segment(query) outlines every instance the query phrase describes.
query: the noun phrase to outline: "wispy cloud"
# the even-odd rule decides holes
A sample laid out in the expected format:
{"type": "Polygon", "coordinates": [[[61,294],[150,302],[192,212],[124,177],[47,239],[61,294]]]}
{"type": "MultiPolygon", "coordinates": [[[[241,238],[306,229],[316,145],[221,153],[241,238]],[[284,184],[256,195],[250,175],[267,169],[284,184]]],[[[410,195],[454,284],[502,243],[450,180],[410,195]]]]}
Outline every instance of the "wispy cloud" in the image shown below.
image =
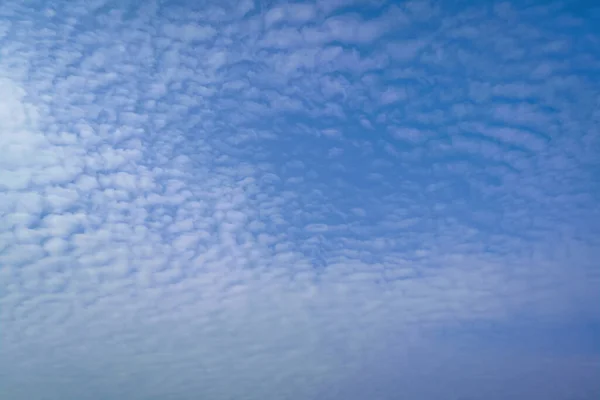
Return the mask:
{"type": "Polygon", "coordinates": [[[437,398],[448,395],[495,398],[595,398],[600,391],[594,377],[600,370],[596,339],[600,280],[597,262],[600,246],[598,96],[599,35],[591,19],[562,5],[522,8],[514,4],[455,6],[421,0],[402,3],[320,0],[315,3],[214,2],[209,4],[143,2],[137,5],[81,1],[42,2],[38,7],[10,0],[0,12],[0,389],[9,399],[116,398],[302,399],[437,398]],[[570,330],[578,333],[579,346],[564,354],[559,346],[521,348],[516,332],[532,332],[566,344],[570,330]],[[490,330],[505,339],[494,342],[490,330]]]}

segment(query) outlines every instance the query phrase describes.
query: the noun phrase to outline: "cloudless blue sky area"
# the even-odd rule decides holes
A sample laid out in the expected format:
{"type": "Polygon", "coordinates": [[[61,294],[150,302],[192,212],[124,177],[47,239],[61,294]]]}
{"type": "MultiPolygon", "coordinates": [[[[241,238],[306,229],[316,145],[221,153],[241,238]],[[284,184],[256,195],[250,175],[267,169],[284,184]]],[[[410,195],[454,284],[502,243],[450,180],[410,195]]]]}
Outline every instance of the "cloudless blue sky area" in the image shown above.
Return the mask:
{"type": "Polygon", "coordinates": [[[589,1],[449,1],[321,0],[302,2],[259,0],[79,0],[33,1],[5,0],[0,4],[0,400],[506,400],[599,400],[600,394],[600,3],[589,1]]]}

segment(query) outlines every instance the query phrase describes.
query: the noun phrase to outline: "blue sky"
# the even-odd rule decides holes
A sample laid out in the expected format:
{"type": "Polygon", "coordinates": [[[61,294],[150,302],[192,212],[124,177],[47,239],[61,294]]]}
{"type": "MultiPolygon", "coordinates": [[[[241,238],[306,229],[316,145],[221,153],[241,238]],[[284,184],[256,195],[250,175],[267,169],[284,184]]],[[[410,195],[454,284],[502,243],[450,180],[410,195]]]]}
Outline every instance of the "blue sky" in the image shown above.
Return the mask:
{"type": "Polygon", "coordinates": [[[314,2],[242,1],[8,1],[0,8],[0,397],[7,400],[218,399],[360,400],[365,399],[596,399],[600,394],[600,70],[600,9],[591,2],[547,2],[318,0],[314,2]]]}

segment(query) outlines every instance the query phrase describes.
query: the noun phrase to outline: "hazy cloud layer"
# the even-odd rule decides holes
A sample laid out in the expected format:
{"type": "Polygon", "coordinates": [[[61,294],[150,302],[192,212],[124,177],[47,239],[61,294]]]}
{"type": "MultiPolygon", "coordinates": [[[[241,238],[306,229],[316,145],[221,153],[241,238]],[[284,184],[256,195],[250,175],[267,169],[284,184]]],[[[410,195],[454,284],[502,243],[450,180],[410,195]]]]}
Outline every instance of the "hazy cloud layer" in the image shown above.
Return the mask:
{"type": "Polygon", "coordinates": [[[494,3],[406,2],[331,0],[303,3],[263,1],[161,2],[63,1],[4,2],[0,11],[0,395],[8,400],[101,399],[507,399],[592,399],[600,396],[600,267],[600,10],[567,2],[494,3]]]}

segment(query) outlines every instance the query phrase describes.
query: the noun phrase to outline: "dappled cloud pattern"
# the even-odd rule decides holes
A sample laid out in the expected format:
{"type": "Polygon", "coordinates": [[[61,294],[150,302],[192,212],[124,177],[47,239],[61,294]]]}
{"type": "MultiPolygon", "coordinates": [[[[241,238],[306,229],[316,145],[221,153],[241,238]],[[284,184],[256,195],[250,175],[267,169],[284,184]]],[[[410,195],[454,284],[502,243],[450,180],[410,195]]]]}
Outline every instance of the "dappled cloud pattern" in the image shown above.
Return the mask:
{"type": "Polygon", "coordinates": [[[569,2],[472,2],[320,0],[304,3],[265,1],[8,1],[0,7],[0,390],[2,399],[365,399],[504,398],[590,399],[599,397],[600,350],[597,342],[587,341],[590,326],[598,326],[600,297],[600,41],[598,8],[569,2]],[[574,334],[583,345],[562,349],[574,334]]]}

